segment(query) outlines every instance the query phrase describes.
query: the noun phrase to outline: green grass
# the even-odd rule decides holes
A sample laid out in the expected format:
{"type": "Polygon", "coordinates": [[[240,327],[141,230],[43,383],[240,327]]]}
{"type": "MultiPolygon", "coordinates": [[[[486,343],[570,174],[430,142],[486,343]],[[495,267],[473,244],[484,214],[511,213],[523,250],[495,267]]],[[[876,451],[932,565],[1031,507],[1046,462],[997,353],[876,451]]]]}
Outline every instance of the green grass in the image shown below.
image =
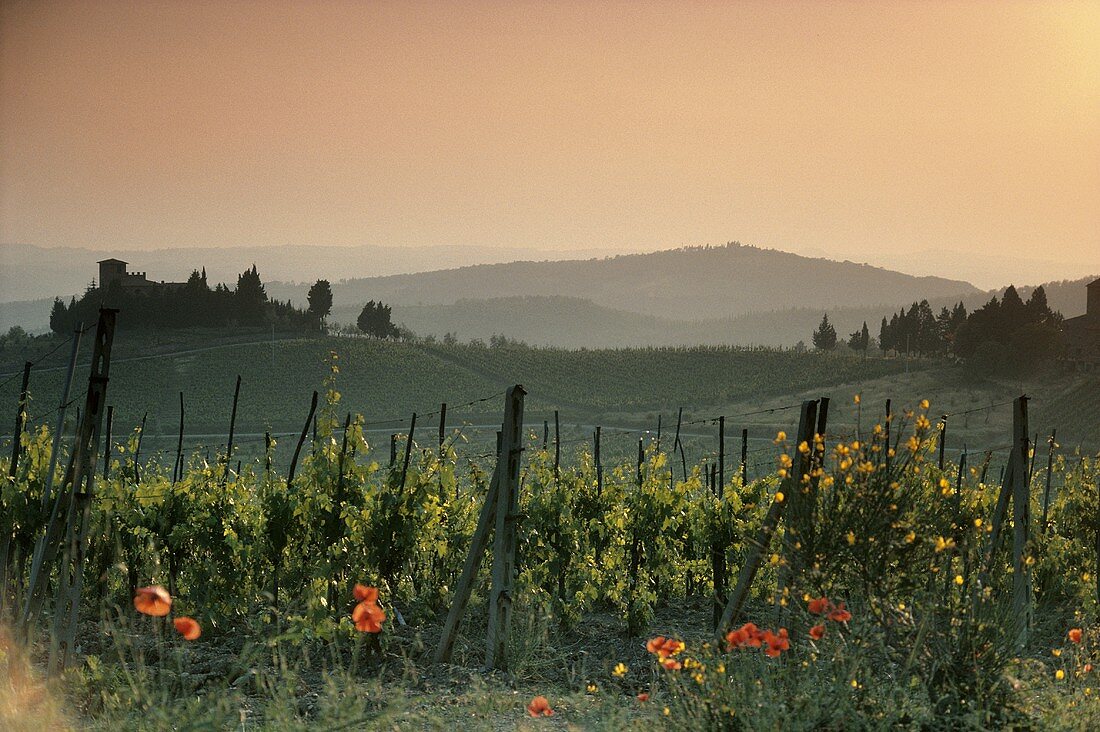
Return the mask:
{"type": "MultiPolygon", "coordinates": [[[[741,427],[758,440],[792,428],[798,410],[761,411],[824,395],[832,397],[830,429],[844,435],[880,420],[886,398],[903,405],[930,398],[934,414],[981,410],[949,420],[948,449],[1000,447],[1010,427],[1010,408],[1002,404],[1023,392],[1032,396],[1032,428],[1040,433],[1041,445],[1052,428],[1067,448],[1100,442],[1100,379],[1054,371],[1032,379],[1014,381],[968,376],[961,368],[931,361],[868,358],[864,360],[847,355],[708,347],[592,350],[403,343],[341,337],[278,340],[272,348],[270,333],[241,333],[236,344],[224,333],[118,334],[107,401],[115,407],[115,437],[128,433],[148,414],[146,449],[172,449],[179,423],[179,392],[185,393],[187,449],[221,443],[228,428],[235,376],[243,375],[236,431],[244,444],[255,443],[266,429],[293,434],[301,429],[312,393],[328,373],[327,359],[336,352],[343,409],[364,414],[369,426],[384,433],[404,431],[413,410],[421,414],[417,434],[423,441],[436,431],[439,403],[449,403],[449,424],[494,424],[500,420],[499,400],[463,406],[466,402],[501,393],[511,384],[522,383],[528,391],[526,417],[535,430],[558,409],[569,440],[588,438],[594,424],[604,424],[608,450],[620,455],[630,452],[629,435],[620,435],[613,427],[655,429],[659,414],[666,434],[673,432],[677,408],[683,407],[686,422],[727,413],[728,455],[738,452],[741,427]],[[854,393],[863,393],[862,417],[851,401],[854,393]]],[[[51,421],[60,391],[67,348],[62,348],[32,375],[30,416],[51,421]]],[[[690,450],[715,452],[716,427],[697,423],[686,428],[690,450]]],[[[0,404],[16,404],[18,377],[0,389],[0,404]]],[[[79,396],[87,379],[86,369],[78,369],[73,394],[79,396]]],[[[5,354],[7,369],[16,368],[24,354],[5,354]]],[[[491,443],[491,427],[479,439],[491,443]]],[[[88,342],[81,360],[88,360],[88,342]]]]}

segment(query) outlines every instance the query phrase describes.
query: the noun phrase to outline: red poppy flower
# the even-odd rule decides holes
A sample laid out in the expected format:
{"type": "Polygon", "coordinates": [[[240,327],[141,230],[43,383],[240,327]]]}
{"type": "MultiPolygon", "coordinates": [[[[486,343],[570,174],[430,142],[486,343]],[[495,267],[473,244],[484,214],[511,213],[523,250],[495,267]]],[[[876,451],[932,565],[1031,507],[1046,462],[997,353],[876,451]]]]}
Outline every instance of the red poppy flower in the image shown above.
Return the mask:
{"type": "Polygon", "coordinates": [[[551,716],[555,713],[550,707],[548,700],[543,696],[540,695],[533,698],[527,707],[528,712],[532,717],[547,716],[551,716]]]}
{"type": "Polygon", "coordinates": [[[825,624],[818,624],[809,629],[809,633],[810,637],[815,640],[821,640],[825,634],[825,624]]]}
{"type": "Polygon", "coordinates": [[[379,633],[382,629],[381,624],[385,621],[386,617],[385,613],[373,602],[362,601],[357,604],[352,613],[352,618],[355,625],[356,629],[362,632],[379,633]]]}
{"type": "Polygon", "coordinates": [[[667,657],[661,662],[663,667],[667,670],[673,671],[676,670],[680,670],[682,667],[682,663],[670,657],[667,657]]]}
{"type": "Polygon", "coordinates": [[[643,703],[648,701],[650,697],[648,693],[642,692],[637,695],[637,700],[643,703]]]}
{"type": "Polygon", "coordinates": [[[824,595],[823,597],[811,599],[807,604],[808,611],[813,614],[824,614],[830,612],[833,608],[832,604],[824,595]]]}
{"type": "Polygon", "coordinates": [[[845,604],[842,602],[837,605],[835,609],[830,612],[828,616],[830,620],[837,622],[845,623],[851,620],[852,616],[850,612],[845,609],[845,604]]]}
{"type": "Polygon", "coordinates": [[[201,633],[201,628],[198,622],[191,618],[186,616],[174,618],[173,622],[176,630],[185,640],[192,641],[200,637],[201,633]]]}
{"type": "Polygon", "coordinates": [[[744,624],[741,628],[729,632],[726,636],[727,646],[729,650],[744,647],[760,647],[762,639],[762,634],[755,624],[750,622],[744,624]]]}
{"type": "Polygon", "coordinates": [[[768,645],[765,650],[765,654],[771,657],[776,657],[780,655],[782,651],[789,650],[788,631],[782,627],[776,635],[770,631],[765,631],[763,641],[768,645]]]}
{"type": "Polygon", "coordinates": [[[168,592],[161,586],[149,586],[137,589],[133,600],[135,609],[142,614],[158,617],[162,617],[168,615],[171,609],[172,599],[168,592]]]}
{"type": "Polygon", "coordinates": [[[1067,637],[1070,641],[1076,644],[1081,643],[1082,639],[1082,630],[1079,628],[1074,628],[1068,631],[1067,637]]]}
{"type": "Polygon", "coordinates": [[[378,589],[375,587],[368,587],[357,583],[354,587],[353,592],[354,598],[358,601],[363,601],[371,603],[376,603],[378,598],[378,589]]]}
{"type": "Polygon", "coordinates": [[[670,638],[665,638],[662,636],[657,636],[647,642],[647,651],[657,655],[662,659],[675,655],[683,650],[685,646],[683,642],[670,638]]]}

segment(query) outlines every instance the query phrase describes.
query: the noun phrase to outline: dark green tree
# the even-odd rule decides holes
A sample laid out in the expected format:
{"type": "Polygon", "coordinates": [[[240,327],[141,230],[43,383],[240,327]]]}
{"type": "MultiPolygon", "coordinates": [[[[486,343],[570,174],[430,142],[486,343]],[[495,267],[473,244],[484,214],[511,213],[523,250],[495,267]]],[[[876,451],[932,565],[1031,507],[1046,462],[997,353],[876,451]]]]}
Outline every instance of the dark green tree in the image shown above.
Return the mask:
{"type": "Polygon", "coordinates": [[[830,351],[836,348],[837,341],[837,334],[835,329],[829,322],[825,313],[821,322],[816,330],[812,333],[812,341],[816,349],[830,351]]]}
{"type": "Polygon", "coordinates": [[[391,307],[379,302],[371,300],[365,305],[357,319],[357,325],[360,331],[368,335],[379,338],[387,338],[396,336],[398,331],[391,321],[391,307]]]}
{"type": "Polygon", "coordinates": [[[68,312],[64,304],[61,299],[55,297],[52,308],[49,322],[51,330],[55,333],[59,334],[63,334],[69,330],[69,321],[68,312]]]}
{"type": "Polygon", "coordinates": [[[308,291],[307,298],[309,305],[308,310],[309,314],[317,319],[319,323],[323,326],[325,318],[330,314],[333,302],[333,296],[330,284],[327,280],[319,279],[308,291]]]}
{"type": "Polygon", "coordinates": [[[861,330],[858,330],[850,334],[848,345],[851,350],[863,352],[865,357],[870,341],[870,337],[868,328],[866,322],[864,322],[861,330]]]}
{"type": "Polygon", "coordinates": [[[268,299],[265,288],[260,278],[255,263],[252,268],[239,275],[236,289],[234,295],[237,317],[242,324],[251,325],[261,325],[266,321],[265,312],[268,299]]]}

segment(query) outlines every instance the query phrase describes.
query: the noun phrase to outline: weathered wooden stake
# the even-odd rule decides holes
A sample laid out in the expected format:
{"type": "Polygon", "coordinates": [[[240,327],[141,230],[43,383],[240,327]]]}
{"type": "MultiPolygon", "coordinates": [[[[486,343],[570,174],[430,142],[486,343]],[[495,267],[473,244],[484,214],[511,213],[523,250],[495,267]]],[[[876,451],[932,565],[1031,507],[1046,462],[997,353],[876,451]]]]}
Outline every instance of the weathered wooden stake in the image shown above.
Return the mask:
{"type": "Polygon", "coordinates": [[[183,391],[179,392],[180,414],[177,450],[173,473],[173,484],[182,478],[182,472],[183,460],[182,453],[184,434],[184,421],[185,417],[184,396],[183,391]]]}
{"type": "Polygon", "coordinates": [[[305,441],[309,433],[310,426],[315,415],[318,401],[318,394],[315,390],[312,395],[311,406],[292,457],[288,473],[286,485],[288,493],[292,490],[292,485],[301,451],[305,441]]]}
{"type": "Polygon", "coordinates": [[[597,484],[597,497],[602,496],[603,476],[603,471],[601,457],[601,427],[596,425],[594,437],[594,456],[597,484]]]}
{"type": "MultiPolygon", "coordinates": [[[[681,458],[683,481],[687,482],[686,457],[680,435],[681,431],[683,407],[678,407],[677,423],[674,442],[673,451],[679,450],[681,458]]],[[[670,474],[672,470],[670,467],[670,474]]]]}
{"type": "Polygon", "coordinates": [[[49,669],[51,675],[64,670],[75,641],[87,550],[91,525],[91,503],[94,497],[96,463],[103,420],[117,310],[100,308],[84,410],[67,475],[55,498],[53,514],[48,522],[37,574],[32,570],[31,585],[24,617],[24,634],[28,639],[45,597],[50,571],[60,546],[63,529],[67,523],[66,559],[60,567],[55,615],[55,632],[51,646],[49,669]],[[60,518],[63,510],[67,515],[67,520],[60,518]]]}
{"type": "Polygon", "coordinates": [[[1013,424],[1015,443],[1013,454],[1016,469],[1013,481],[1013,510],[1014,530],[1013,553],[1013,600],[1014,616],[1018,625],[1017,645],[1022,647],[1026,644],[1031,624],[1031,604],[1032,584],[1030,567],[1026,560],[1025,553],[1030,536],[1031,522],[1030,505],[1029,460],[1028,397],[1024,395],[1014,401],[1013,424]]]}
{"type": "Polygon", "coordinates": [[[554,474],[556,483],[560,478],[560,465],[561,451],[560,430],[559,413],[557,409],[554,412],[555,438],[555,451],[554,474]]]}
{"type": "Polygon", "coordinates": [[[223,485],[227,482],[230,470],[230,464],[233,451],[235,424],[237,413],[239,394],[241,383],[241,376],[238,374],[236,378],[232,406],[225,462],[225,468],[222,480],[223,485]]]}
{"type": "Polygon", "coordinates": [[[20,395],[17,405],[17,412],[12,442],[12,454],[9,467],[9,477],[13,479],[16,475],[21,452],[21,439],[26,423],[29,381],[31,370],[33,363],[27,360],[24,366],[20,395]]]}
{"type": "MultiPolygon", "coordinates": [[[[21,450],[21,439],[25,427],[28,396],[30,371],[33,364],[28,360],[25,364],[17,407],[16,426],[12,440],[12,456],[9,468],[9,480],[14,482],[21,450]]],[[[2,619],[9,592],[9,564],[11,560],[11,551],[14,525],[10,517],[0,517],[0,577],[0,619],[2,619]]],[[[21,576],[17,576],[12,578],[16,586],[21,581],[21,576]]],[[[60,429],[55,435],[55,443],[60,436],[60,429]]],[[[52,485],[52,473],[48,479],[48,485],[52,485]]],[[[12,592],[13,602],[15,593],[13,587],[12,592]]],[[[43,506],[47,505],[44,498],[43,506]]],[[[64,398],[61,406],[65,405],[64,398]]]]}
{"type": "Polygon", "coordinates": [[[947,425],[948,414],[941,415],[941,421],[939,426],[938,447],[938,468],[941,472],[944,469],[947,425]]]}
{"type": "Polygon", "coordinates": [[[1043,502],[1042,525],[1042,531],[1045,536],[1049,528],[1048,521],[1048,513],[1050,498],[1052,476],[1053,454],[1056,443],[1056,429],[1053,429],[1048,440],[1048,460],[1047,464],[1043,502]]]}
{"type": "Polygon", "coordinates": [[[748,429],[746,428],[742,430],[741,449],[741,459],[740,466],[742,486],[748,486],[748,464],[747,460],[748,448],[748,429]]]}
{"type": "MultiPolygon", "coordinates": [[[[59,457],[65,417],[72,385],[79,348],[83,332],[83,322],[77,324],[72,337],[72,345],[67,372],[60,401],[51,448],[47,480],[41,504],[44,511],[48,509],[49,504],[52,494],[57,464],[59,457]]],[[[111,408],[108,406],[108,444],[105,452],[106,458],[105,462],[109,461],[110,450],[109,439],[111,408]]]]}
{"type": "Polygon", "coordinates": [[[519,520],[519,480],[522,452],[522,437],[523,411],[525,391],[521,385],[509,388],[506,398],[501,462],[505,468],[500,472],[495,522],[494,551],[492,569],[492,587],[489,599],[489,619],[486,652],[486,668],[508,671],[508,645],[514,590],[517,537],[516,527],[519,520]]]}
{"type": "Polygon", "coordinates": [[[500,449],[498,445],[497,461],[471,543],[460,577],[456,586],[455,593],[434,658],[434,663],[446,663],[450,661],[457,633],[468,602],[487,547],[489,534],[495,524],[495,510],[498,498],[498,490],[502,465],[500,449]]]}
{"type": "Polygon", "coordinates": [[[721,500],[724,492],[725,476],[725,416],[720,416],[718,421],[719,423],[719,444],[717,484],[717,497],[721,500]]]}
{"type": "MultiPolygon", "coordinates": [[[[751,586],[779,522],[791,496],[798,493],[799,483],[793,478],[794,470],[792,465],[792,469],[782,484],[783,500],[774,499],[765,517],[758,538],[751,546],[735,587],[729,598],[716,630],[720,639],[726,628],[735,622],[748,597],[751,586]]],[[[816,402],[803,401],[798,433],[799,442],[805,439],[813,440],[813,426],[816,421],[816,402]]],[[[798,466],[810,458],[800,454],[798,466]]],[[[780,593],[785,585],[780,585],[780,593]]]]}
{"type": "Polygon", "coordinates": [[[416,420],[416,412],[412,413],[409,431],[407,437],[401,474],[400,489],[403,491],[405,487],[411,458],[411,453],[413,445],[416,420]]]}
{"type": "Polygon", "coordinates": [[[440,450],[440,456],[442,459],[443,447],[445,439],[446,425],[447,403],[441,403],[440,412],[439,416],[440,416],[438,432],[438,442],[440,450]]]}
{"type": "Polygon", "coordinates": [[[783,492],[789,505],[787,521],[783,539],[783,555],[786,561],[780,568],[778,592],[781,598],[785,589],[792,589],[798,581],[804,564],[804,558],[810,550],[809,542],[813,533],[812,520],[816,504],[816,494],[812,492],[810,480],[803,480],[811,471],[811,460],[815,453],[815,434],[826,426],[818,421],[818,411],[819,401],[803,402],[795,445],[801,445],[804,441],[811,449],[805,454],[796,448],[788,474],[782,485],[783,492]]]}
{"type": "Polygon", "coordinates": [[[140,452],[146,428],[147,418],[147,410],[143,415],[141,422],[136,445],[132,459],[134,474],[134,481],[135,485],[140,483],[140,469],[139,464],[140,452]]]}

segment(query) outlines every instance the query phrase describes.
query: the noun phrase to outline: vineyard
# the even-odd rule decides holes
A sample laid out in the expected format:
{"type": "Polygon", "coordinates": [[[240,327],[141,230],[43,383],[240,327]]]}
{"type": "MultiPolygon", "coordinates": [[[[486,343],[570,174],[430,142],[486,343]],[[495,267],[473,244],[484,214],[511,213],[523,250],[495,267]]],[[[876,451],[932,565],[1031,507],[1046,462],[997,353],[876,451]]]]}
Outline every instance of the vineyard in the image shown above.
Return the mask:
{"type": "MultiPolygon", "coordinates": [[[[455,728],[561,725],[609,729],[733,729],[1087,727],[1100,723],[1093,666],[1100,661],[1100,471],[1097,453],[1031,437],[1027,397],[940,417],[936,404],[873,406],[858,396],[761,407],[791,423],[745,450],[685,451],[680,431],[724,429],[725,418],[692,418],[620,434],[629,446],[610,453],[587,431],[568,437],[523,417],[531,405],[553,406],[531,386],[494,389],[507,375],[490,353],[466,353],[468,399],[450,401],[497,427],[497,440],[470,441],[462,421],[445,422],[429,405],[448,400],[418,374],[425,354],[447,361],[454,351],[355,343],[349,354],[285,365],[287,381],[266,385],[273,400],[322,368],[312,406],[301,400],[293,433],[266,439],[249,455],[231,440],[218,450],[140,451],[141,431],[126,429],[101,456],[102,387],[109,403],[125,403],[127,379],[158,379],[152,360],[133,375],[120,360],[108,384],[90,379],[77,439],[57,440],[46,420],[30,423],[3,462],[1,585],[7,685],[0,695],[0,722],[31,729],[46,719],[116,729],[455,728]],[[419,432],[396,426],[377,442],[341,387],[356,361],[388,358],[383,367],[424,382],[401,406],[420,413],[419,432]],[[940,450],[941,436],[984,410],[1006,415],[1013,427],[985,451],[940,450]]],[[[652,372],[627,385],[606,376],[617,367],[594,368],[580,351],[542,382],[559,394],[586,385],[607,394],[603,408],[655,406],[645,395],[668,383],[652,372]]],[[[682,374],[685,390],[731,351],[675,352],[663,367],[682,374]]],[[[539,369],[539,351],[531,348],[514,361],[520,376],[539,369]]],[[[768,353],[792,382],[807,378],[783,353],[768,353]]],[[[715,387],[749,393],[760,385],[726,380],[715,387]]]]}

